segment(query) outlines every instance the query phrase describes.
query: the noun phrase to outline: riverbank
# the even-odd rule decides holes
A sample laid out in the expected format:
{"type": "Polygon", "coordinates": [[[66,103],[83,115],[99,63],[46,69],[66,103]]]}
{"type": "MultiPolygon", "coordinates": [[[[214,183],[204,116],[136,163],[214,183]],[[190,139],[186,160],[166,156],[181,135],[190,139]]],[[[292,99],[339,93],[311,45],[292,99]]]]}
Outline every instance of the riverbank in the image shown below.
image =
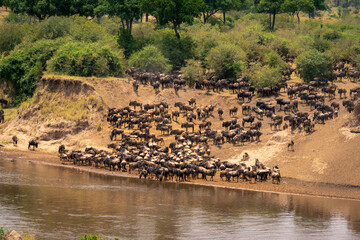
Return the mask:
{"type": "MultiPolygon", "coordinates": [[[[283,176],[281,184],[273,184],[269,181],[260,183],[252,184],[248,182],[228,182],[220,180],[219,173],[214,177],[214,181],[205,181],[201,179],[184,182],[166,181],[178,184],[187,184],[235,189],[265,192],[290,194],[314,196],[334,198],[338,198],[360,200],[360,186],[342,185],[302,181],[294,178],[284,177],[283,176]]],[[[107,170],[86,166],[75,166],[70,164],[68,165],[61,164],[56,153],[51,152],[47,152],[15,150],[9,150],[4,148],[0,150],[0,159],[5,160],[10,160],[23,161],[27,163],[52,165],[50,166],[76,169],[82,172],[88,172],[110,176],[132,178],[138,178],[138,174],[130,174],[126,172],[111,172],[107,170]]],[[[156,181],[154,180],[140,180],[143,181],[156,181]]]]}

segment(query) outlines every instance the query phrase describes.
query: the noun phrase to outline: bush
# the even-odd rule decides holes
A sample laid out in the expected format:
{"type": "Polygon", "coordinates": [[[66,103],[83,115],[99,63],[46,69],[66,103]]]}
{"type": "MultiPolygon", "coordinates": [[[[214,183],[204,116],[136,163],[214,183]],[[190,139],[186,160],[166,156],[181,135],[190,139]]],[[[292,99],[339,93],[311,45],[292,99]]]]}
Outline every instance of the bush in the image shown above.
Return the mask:
{"type": "MultiPolygon", "coordinates": [[[[99,237],[96,235],[91,235],[85,234],[84,237],[79,238],[78,240],[104,240],[103,238],[99,237]]],[[[120,240],[117,238],[113,239],[116,240],[120,240]]]]}
{"type": "Polygon", "coordinates": [[[160,72],[164,73],[165,72],[169,72],[171,69],[171,65],[169,64],[169,60],[165,58],[159,49],[152,45],[149,45],[143,49],[138,52],[135,53],[130,57],[129,62],[130,65],[143,71],[152,72],[160,72]]]}
{"type": "Polygon", "coordinates": [[[191,37],[187,36],[178,40],[171,30],[167,30],[159,31],[154,36],[154,44],[160,49],[163,54],[170,62],[174,69],[178,69],[185,65],[186,60],[194,57],[195,53],[195,44],[191,37]]]}
{"type": "Polygon", "coordinates": [[[261,87],[267,87],[272,86],[270,87],[276,86],[276,84],[282,81],[282,76],[280,71],[279,68],[274,68],[258,66],[255,66],[246,74],[251,84],[258,88],[261,87]]]}
{"type": "Polygon", "coordinates": [[[320,52],[324,52],[327,51],[330,47],[330,42],[319,37],[318,37],[316,38],[315,38],[312,44],[312,48],[313,48],[320,52]]]}
{"type": "Polygon", "coordinates": [[[125,29],[124,28],[120,28],[118,35],[118,39],[117,40],[120,47],[120,48],[124,49],[124,54],[126,58],[129,58],[132,53],[137,50],[137,45],[136,41],[132,35],[125,29]]]}
{"type": "Polygon", "coordinates": [[[78,41],[91,42],[96,42],[106,37],[107,35],[105,30],[98,24],[94,22],[88,20],[84,17],[82,17],[72,16],[73,24],[70,31],[73,38],[78,41]]]}
{"type": "Polygon", "coordinates": [[[64,17],[53,16],[41,22],[37,25],[36,24],[35,37],[36,40],[41,39],[54,39],[58,38],[63,37],[70,34],[71,24],[70,18],[64,17]]]}
{"type": "Polygon", "coordinates": [[[245,54],[242,49],[235,45],[230,43],[225,43],[211,49],[207,58],[210,67],[214,70],[217,77],[220,78],[233,78],[242,71],[243,65],[245,58],[245,54]]]}
{"type": "Polygon", "coordinates": [[[122,72],[122,65],[120,61],[120,56],[112,51],[106,46],[101,46],[97,44],[86,43],[80,42],[70,42],[63,45],[54,55],[48,62],[48,71],[51,72],[62,74],[78,76],[121,76],[122,72]]]}
{"type": "Polygon", "coordinates": [[[264,63],[270,67],[273,68],[278,68],[284,70],[288,68],[288,65],[281,59],[279,55],[272,51],[269,51],[265,54],[264,59],[264,63]]]}
{"type": "Polygon", "coordinates": [[[8,52],[14,49],[15,46],[19,44],[22,40],[25,34],[23,28],[20,24],[8,23],[0,23],[0,55],[4,52],[8,52]]]}
{"type": "Polygon", "coordinates": [[[27,44],[23,44],[13,51],[11,52],[9,56],[5,57],[0,60],[0,80],[5,80],[10,82],[13,87],[12,95],[15,96],[15,101],[18,103],[32,95],[35,89],[36,82],[41,78],[43,70],[46,69],[46,62],[52,57],[54,53],[64,42],[61,38],[58,40],[41,40],[34,43],[27,44]]]}
{"type": "Polygon", "coordinates": [[[190,87],[194,86],[196,80],[199,80],[203,75],[203,70],[201,67],[201,66],[200,62],[198,62],[192,59],[191,59],[187,61],[186,66],[182,68],[183,76],[186,79],[187,83],[190,87]]]}
{"type": "Polygon", "coordinates": [[[314,50],[310,50],[298,56],[297,63],[297,68],[302,70],[300,73],[301,78],[306,82],[310,82],[315,78],[313,77],[326,76],[332,74],[332,62],[333,62],[331,58],[328,54],[319,52],[320,51],[314,50]]]}

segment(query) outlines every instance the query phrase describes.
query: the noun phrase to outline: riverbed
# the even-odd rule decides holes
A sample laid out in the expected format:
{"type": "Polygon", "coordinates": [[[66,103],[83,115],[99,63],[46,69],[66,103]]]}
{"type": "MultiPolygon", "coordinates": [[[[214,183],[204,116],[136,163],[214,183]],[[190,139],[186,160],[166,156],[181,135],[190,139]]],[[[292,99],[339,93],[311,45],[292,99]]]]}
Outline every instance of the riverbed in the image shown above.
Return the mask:
{"type": "Polygon", "coordinates": [[[0,225],[21,232],[36,234],[37,239],[75,239],[87,232],[110,238],[118,237],[122,239],[227,239],[251,237],[257,239],[277,236],[282,239],[360,239],[360,201],[270,193],[266,193],[183,184],[165,183],[127,178],[122,178],[81,171],[77,169],[69,169],[43,165],[25,161],[0,161],[0,225]]]}

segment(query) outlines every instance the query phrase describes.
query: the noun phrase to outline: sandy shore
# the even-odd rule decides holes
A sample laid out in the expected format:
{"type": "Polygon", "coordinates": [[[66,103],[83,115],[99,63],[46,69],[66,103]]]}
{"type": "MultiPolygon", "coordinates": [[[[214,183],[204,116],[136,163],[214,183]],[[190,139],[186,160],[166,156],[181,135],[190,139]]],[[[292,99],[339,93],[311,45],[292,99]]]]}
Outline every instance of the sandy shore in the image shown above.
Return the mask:
{"type": "MultiPolygon", "coordinates": [[[[279,193],[303,195],[351,199],[360,200],[360,186],[337,185],[333,184],[301,181],[300,180],[283,176],[281,184],[272,184],[271,181],[253,184],[246,182],[228,182],[220,180],[219,173],[214,177],[214,181],[194,180],[187,182],[181,182],[184,184],[190,184],[197,185],[218,187],[265,192],[279,193]]],[[[86,166],[75,166],[71,164],[62,165],[56,153],[48,152],[14,150],[4,149],[0,149],[0,160],[7,160],[30,161],[51,166],[78,169],[83,171],[113,176],[133,178],[138,178],[138,174],[130,174],[126,172],[113,171],[111,172],[107,170],[86,166]]],[[[151,182],[156,180],[147,180],[151,182]]]]}

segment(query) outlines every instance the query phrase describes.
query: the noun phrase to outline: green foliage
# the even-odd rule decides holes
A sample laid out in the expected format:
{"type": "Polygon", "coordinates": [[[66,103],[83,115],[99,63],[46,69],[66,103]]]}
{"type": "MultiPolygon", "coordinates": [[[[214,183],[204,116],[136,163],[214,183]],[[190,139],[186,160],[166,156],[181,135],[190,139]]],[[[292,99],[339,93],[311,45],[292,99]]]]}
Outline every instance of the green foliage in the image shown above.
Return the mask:
{"type": "Polygon", "coordinates": [[[282,69],[284,70],[288,68],[288,65],[283,61],[279,55],[272,51],[269,51],[265,54],[264,59],[264,64],[265,64],[272,68],[282,69]]]}
{"type": "Polygon", "coordinates": [[[302,70],[300,75],[302,79],[306,82],[310,82],[311,81],[316,77],[330,75],[332,72],[332,62],[333,62],[330,56],[326,53],[322,53],[316,50],[310,50],[298,56],[297,63],[297,68],[302,70]]]}
{"type": "Polygon", "coordinates": [[[250,83],[254,86],[258,88],[261,87],[267,87],[272,86],[270,87],[276,86],[276,84],[282,81],[282,77],[281,73],[278,68],[263,67],[263,66],[256,65],[247,71],[245,74],[249,79],[250,83]]]}
{"type": "Polygon", "coordinates": [[[149,45],[143,49],[138,52],[134,53],[130,58],[129,61],[130,65],[141,70],[149,72],[168,72],[171,70],[171,66],[169,63],[168,59],[165,58],[159,49],[158,50],[155,46],[149,45]]]}
{"type": "Polygon", "coordinates": [[[327,40],[332,41],[339,39],[341,36],[341,34],[336,30],[331,29],[327,31],[323,34],[323,39],[327,40]]]}
{"type": "Polygon", "coordinates": [[[160,24],[163,25],[170,23],[173,25],[176,37],[179,39],[180,35],[178,31],[179,26],[183,23],[187,23],[191,24],[195,17],[199,16],[202,11],[205,7],[204,0],[155,0],[154,3],[156,6],[160,24]]]}
{"type": "Polygon", "coordinates": [[[170,31],[166,30],[164,31],[158,31],[154,36],[154,44],[160,49],[163,54],[170,62],[174,69],[178,69],[185,65],[186,60],[194,57],[195,53],[195,44],[191,37],[187,36],[181,39],[176,38],[170,31]]]}
{"type": "Polygon", "coordinates": [[[330,42],[320,37],[315,37],[315,38],[312,44],[312,48],[313,48],[320,52],[324,52],[328,50],[330,47],[330,42]]]}
{"type": "Polygon", "coordinates": [[[42,72],[46,67],[46,63],[52,56],[59,46],[63,44],[63,39],[57,40],[41,40],[34,43],[24,44],[20,46],[10,53],[10,55],[5,57],[0,60],[0,80],[4,81],[5,80],[10,82],[14,87],[13,91],[17,104],[33,94],[36,87],[36,82],[42,77],[42,72]]]}
{"type": "Polygon", "coordinates": [[[86,43],[80,42],[68,42],[59,48],[52,58],[48,62],[48,71],[51,72],[62,74],[78,76],[122,76],[122,66],[120,60],[120,56],[112,51],[108,47],[97,44],[86,43]]]}
{"type": "Polygon", "coordinates": [[[73,25],[70,30],[72,38],[78,41],[91,42],[96,42],[102,39],[106,36],[106,33],[104,29],[98,24],[92,21],[87,20],[85,17],[78,17],[74,16],[73,18],[72,16],[73,24],[73,25]]]}
{"type": "Polygon", "coordinates": [[[122,28],[120,28],[117,40],[118,44],[119,44],[120,48],[124,49],[124,54],[126,58],[129,58],[132,53],[137,49],[137,44],[135,39],[126,29],[122,28]]]}
{"type": "Polygon", "coordinates": [[[71,27],[71,21],[69,18],[63,17],[54,16],[47,19],[43,21],[36,25],[35,29],[34,40],[45,39],[54,39],[62,37],[69,35],[71,27]]]}
{"type": "MultiPolygon", "coordinates": [[[[98,235],[85,234],[84,236],[78,239],[79,240],[104,240],[103,238],[96,236],[98,235]]],[[[116,240],[120,240],[117,238],[113,239],[116,240]]]]}
{"type": "Polygon", "coordinates": [[[245,60],[245,54],[240,47],[230,43],[224,43],[210,50],[207,60],[209,64],[210,68],[214,70],[217,77],[222,78],[233,78],[243,70],[243,64],[245,60]]]}
{"type": "Polygon", "coordinates": [[[14,47],[22,41],[25,34],[25,32],[23,28],[24,27],[19,24],[11,23],[0,23],[0,57],[3,52],[8,52],[14,49],[14,47]]]}
{"type": "Polygon", "coordinates": [[[191,59],[186,62],[186,66],[181,69],[183,73],[182,75],[185,79],[186,80],[188,85],[191,87],[195,84],[195,81],[200,79],[203,75],[203,70],[201,67],[201,63],[192,59],[191,59]]]}

